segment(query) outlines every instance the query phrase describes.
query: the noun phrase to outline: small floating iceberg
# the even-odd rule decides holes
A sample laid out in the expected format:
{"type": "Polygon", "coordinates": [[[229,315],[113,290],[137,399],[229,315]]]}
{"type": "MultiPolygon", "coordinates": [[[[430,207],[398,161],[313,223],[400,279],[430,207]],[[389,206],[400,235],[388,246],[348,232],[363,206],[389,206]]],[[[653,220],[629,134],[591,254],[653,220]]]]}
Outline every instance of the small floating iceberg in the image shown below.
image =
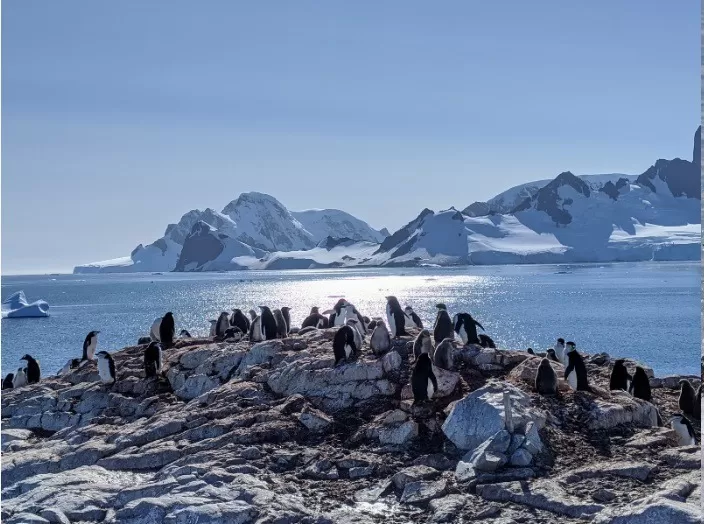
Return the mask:
{"type": "Polygon", "coordinates": [[[13,294],[2,302],[2,316],[9,318],[49,317],[49,304],[43,300],[38,300],[32,303],[28,303],[23,290],[13,294]]]}

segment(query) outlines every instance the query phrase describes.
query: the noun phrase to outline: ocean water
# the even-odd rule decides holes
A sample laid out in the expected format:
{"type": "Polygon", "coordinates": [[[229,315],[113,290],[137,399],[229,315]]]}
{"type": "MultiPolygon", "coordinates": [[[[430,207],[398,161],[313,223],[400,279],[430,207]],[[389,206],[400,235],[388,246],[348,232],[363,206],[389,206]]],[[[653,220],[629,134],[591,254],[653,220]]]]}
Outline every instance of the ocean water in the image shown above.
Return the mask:
{"type": "Polygon", "coordinates": [[[350,270],[248,271],[221,273],[184,273],[108,275],[9,276],[2,278],[2,299],[22,289],[30,302],[42,297],[50,303],[50,317],[35,319],[1,319],[2,375],[19,367],[22,354],[29,353],[40,360],[43,374],[56,373],[70,357],[81,357],[83,340],[90,330],[101,330],[98,349],[113,351],[136,343],[138,337],[147,335],[153,319],[173,310],[178,330],[186,327],[194,336],[208,334],[210,319],[237,306],[245,311],[260,305],[292,307],[292,325],[299,325],[314,304],[328,310],[341,296],[352,302],[365,316],[384,316],[386,295],[395,294],[403,305],[411,305],[428,327],[433,325],[436,302],[444,301],[451,313],[470,311],[502,349],[550,348],[557,337],[574,340],[580,350],[635,358],[653,367],[657,375],[678,373],[700,374],[700,292],[701,274],[700,263],[647,263],[576,265],[492,266],[453,268],[393,268],[350,270]]]}

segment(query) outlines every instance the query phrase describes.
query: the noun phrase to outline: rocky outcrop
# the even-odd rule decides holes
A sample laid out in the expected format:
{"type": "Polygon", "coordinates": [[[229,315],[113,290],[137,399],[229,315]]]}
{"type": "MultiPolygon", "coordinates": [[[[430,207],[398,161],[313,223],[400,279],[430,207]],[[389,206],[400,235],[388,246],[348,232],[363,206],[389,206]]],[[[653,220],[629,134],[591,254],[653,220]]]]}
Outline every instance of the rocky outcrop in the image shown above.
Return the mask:
{"type": "MultiPolygon", "coordinates": [[[[39,384],[2,392],[2,522],[99,522],[103,523],[202,522],[385,522],[391,514],[398,521],[578,522],[589,518],[601,523],[640,522],[692,522],[699,505],[699,448],[675,447],[670,429],[651,427],[654,405],[606,391],[610,359],[604,353],[586,358],[595,393],[564,391],[556,398],[541,397],[533,392],[530,377],[535,359],[522,352],[463,347],[455,350],[456,371],[438,370],[439,394],[433,401],[413,405],[408,385],[412,364],[407,347],[412,337],[402,337],[379,359],[365,348],[357,359],[334,368],[331,343],[335,330],[315,330],[300,336],[254,344],[218,342],[204,339],[182,340],[165,353],[165,376],[146,380],[142,367],[144,346],[129,347],[114,353],[119,379],[114,385],[102,385],[92,362],[63,377],[48,377],[39,384]]],[[[677,392],[667,379],[652,394],[664,420],[676,409],[677,392]]]]}

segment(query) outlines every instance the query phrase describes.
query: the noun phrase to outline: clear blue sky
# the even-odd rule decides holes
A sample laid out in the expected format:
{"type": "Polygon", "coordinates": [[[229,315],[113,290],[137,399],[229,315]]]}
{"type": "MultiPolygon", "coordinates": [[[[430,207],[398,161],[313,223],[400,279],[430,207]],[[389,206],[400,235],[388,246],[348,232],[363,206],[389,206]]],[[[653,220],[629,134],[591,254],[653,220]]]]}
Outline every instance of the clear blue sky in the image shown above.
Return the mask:
{"type": "Polygon", "coordinates": [[[551,177],[566,169],[581,174],[604,172],[641,173],[658,158],[691,157],[693,133],[700,120],[700,3],[694,0],[504,1],[280,1],[258,2],[4,0],[2,4],[2,272],[69,271],[76,264],[128,255],[137,244],[151,242],[190,208],[222,208],[244,190],[271,193],[292,210],[337,206],[377,226],[394,230],[416,216],[422,208],[464,207],[522,182],[551,177]]]}

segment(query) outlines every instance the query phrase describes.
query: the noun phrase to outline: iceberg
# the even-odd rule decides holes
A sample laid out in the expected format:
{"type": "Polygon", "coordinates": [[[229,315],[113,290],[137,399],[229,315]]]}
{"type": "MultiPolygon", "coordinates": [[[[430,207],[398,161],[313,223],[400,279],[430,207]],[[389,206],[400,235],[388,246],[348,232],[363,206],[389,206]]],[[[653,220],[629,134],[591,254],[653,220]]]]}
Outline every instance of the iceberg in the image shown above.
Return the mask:
{"type": "Polygon", "coordinates": [[[3,317],[12,318],[44,317],[48,317],[49,304],[43,300],[38,300],[29,304],[23,291],[18,291],[2,302],[2,311],[3,317]]]}

